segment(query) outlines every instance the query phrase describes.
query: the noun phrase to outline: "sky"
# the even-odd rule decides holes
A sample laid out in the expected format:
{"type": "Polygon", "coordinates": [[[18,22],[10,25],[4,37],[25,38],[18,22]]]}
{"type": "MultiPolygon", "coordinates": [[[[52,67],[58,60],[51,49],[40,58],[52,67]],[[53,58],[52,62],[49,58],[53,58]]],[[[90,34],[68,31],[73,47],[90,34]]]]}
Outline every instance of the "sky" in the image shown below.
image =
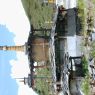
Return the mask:
{"type": "MultiPolygon", "coordinates": [[[[23,8],[22,4],[20,0],[0,0],[0,45],[21,45],[26,44],[24,43],[28,41],[27,40],[29,33],[30,29],[30,25],[27,17],[26,16],[25,12],[23,8]]],[[[28,77],[27,76],[29,72],[28,62],[27,55],[24,54],[26,53],[21,52],[15,53],[17,52],[9,51],[0,51],[0,95],[36,95],[33,90],[26,85],[22,84],[24,83],[18,82],[20,81],[14,78],[26,77],[28,77]]]]}

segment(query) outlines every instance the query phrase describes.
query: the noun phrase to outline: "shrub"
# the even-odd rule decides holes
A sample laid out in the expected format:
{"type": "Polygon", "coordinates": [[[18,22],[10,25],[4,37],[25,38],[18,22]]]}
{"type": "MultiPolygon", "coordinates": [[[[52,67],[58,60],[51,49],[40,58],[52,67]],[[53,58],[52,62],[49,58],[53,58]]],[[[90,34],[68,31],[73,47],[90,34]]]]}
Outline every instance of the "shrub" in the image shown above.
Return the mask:
{"type": "Polygon", "coordinates": [[[85,77],[88,73],[88,62],[85,56],[83,56],[82,61],[83,74],[85,77]]]}

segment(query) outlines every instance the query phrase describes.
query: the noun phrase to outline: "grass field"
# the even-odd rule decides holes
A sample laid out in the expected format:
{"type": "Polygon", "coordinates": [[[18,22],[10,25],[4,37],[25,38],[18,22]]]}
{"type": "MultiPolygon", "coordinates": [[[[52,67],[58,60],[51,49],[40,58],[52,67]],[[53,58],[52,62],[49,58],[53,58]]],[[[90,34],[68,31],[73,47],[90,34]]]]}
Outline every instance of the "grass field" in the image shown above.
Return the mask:
{"type": "MultiPolygon", "coordinates": [[[[42,2],[43,0],[22,0],[22,3],[24,7],[26,14],[30,22],[30,25],[34,25],[32,26],[37,29],[40,28],[51,28],[52,24],[53,23],[47,23],[45,22],[50,22],[52,21],[53,13],[53,5],[51,4],[43,4],[43,2],[42,2]]],[[[51,90],[50,85],[47,81],[46,83],[47,79],[49,81],[51,81],[50,77],[49,79],[47,78],[38,78],[40,79],[35,79],[35,84],[36,90],[35,88],[36,92],[40,95],[49,95],[50,91],[51,93],[50,88],[51,90]]],[[[49,68],[42,68],[44,69],[39,68],[41,69],[36,69],[37,76],[51,76],[51,69],[49,68]]],[[[49,61],[48,63],[44,63],[47,65],[50,65],[49,61]]],[[[38,63],[38,64],[42,65],[39,63],[38,63]]]]}
{"type": "Polygon", "coordinates": [[[50,24],[46,24],[45,22],[50,21],[48,22],[52,21],[53,9],[53,5],[51,4],[43,4],[43,1],[42,3],[43,0],[22,0],[23,5],[25,10],[30,22],[30,24],[33,24],[34,28],[48,27],[52,27],[51,26],[50,24]]]}
{"type": "MultiPolygon", "coordinates": [[[[36,82],[36,86],[38,91],[36,91],[40,94],[38,95],[50,95],[48,94],[52,91],[50,91],[51,89],[50,88],[50,84],[47,82],[45,81],[52,81],[52,79],[50,78],[40,78],[42,79],[37,79],[36,82]]],[[[38,77],[39,75],[49,77],[51,77],[51,69],[47,68],[49,69],[45,68],[43,69],[37,70],[38,75],[37,73],[38,77]]]]}

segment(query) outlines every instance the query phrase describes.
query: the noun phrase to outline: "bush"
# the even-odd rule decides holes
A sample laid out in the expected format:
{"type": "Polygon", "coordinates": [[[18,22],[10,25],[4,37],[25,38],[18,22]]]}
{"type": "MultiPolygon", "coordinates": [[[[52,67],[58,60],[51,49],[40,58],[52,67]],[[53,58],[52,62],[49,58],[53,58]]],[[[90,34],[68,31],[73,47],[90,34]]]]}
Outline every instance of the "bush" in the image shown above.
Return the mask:
{"type": "Polygon", "coordinates": [[[82,61],[83,74],[85,77],[88,73],[88,64],[87,60],[85,56],[83,56],[82,61]]]}

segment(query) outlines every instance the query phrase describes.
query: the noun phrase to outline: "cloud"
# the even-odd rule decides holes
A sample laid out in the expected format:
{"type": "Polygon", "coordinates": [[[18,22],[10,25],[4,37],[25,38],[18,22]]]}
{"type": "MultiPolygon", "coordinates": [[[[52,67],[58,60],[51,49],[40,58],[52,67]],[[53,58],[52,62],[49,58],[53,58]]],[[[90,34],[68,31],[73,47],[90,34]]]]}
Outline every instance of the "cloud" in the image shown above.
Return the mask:
{"type": "Polygon", "coordinates": [[[37,95],[31,88],[27,88],[29,87],[22,84],[21,85],[19,88],[18,95],[37,95]],[[23,88],[23,94],[22,94],[21,90],[22,91],[23,88]]]}
{"type": "Polygon", "coordinates": [[[18,76],[18,78],[22,77],[27,76],[30,71],[29,68],[28,62],[28,58],[24,53],[20,52],[18,53],[17,54],[17,60],[11,60],[10,63],[12,67],[11,71],[12,73],[11,74],[12,78],[17,78],[18,76]]]}
{"type": "MultiPolygon", "coordinates": [[[[18,53],[17,54],[17,60],[11,60],[10,63],[12,67],[11,72],[11,77],[14,78],[20,78],[27,77],[29,72],[30,72],[28,64],[28,59],[26,55],[24,53],[20,52],[18,53]]],[[[19,81],[19,79],[16,79],[16,81],[19,87],[18,90],[18,95],[36,95],[36,94],[33,90],[33,89],[28,87],[28,85],[24,85],[24,83],[19,81]]]]}
{"type": "Polygon", "coordinates": [[[25,14],[25,12],[22,5],[21,0],[0,0],[0,23],[7,26],[7,27],[10,31],[15,33],[16,37],[14,39],[15,43],[22,44],[23,44],[28,40],[23,38],[25,37],[26,38],[27,38],[29,33],[30,27],[28,19],[25,14]],[[22,40],[17,40],[19,39],[24,39],[22,40]]]}
{"type": "MultiPolygon", "coordinates": [[[[11,32],[15,34],[15,36],[14,41],[16,45],[21,45],[26,44],[24,43],[28,41],[27,40],[29,33],[30,29],[30,25],[27,17],[26,16],[25,12],[22,6],[21,0],[0,0],[0,24],[5,25],[6,25],[6,26],[9,30],[11,32]]],[[[23,53],[19,52],[18,54],[17,52],[17,60],[12,60],[10,61],[11,67],[11,74],[10,74],[12,78],[23,77],[27,77],[27,76],[29,72],[28,60],[27,56],[23,53]]],[[[17,80],[16,81],[17,83],[19,88],[18,89],[18,95],[37,95],[33,93],[36,93],[26,85],[25,85],[17,80]]]]}

